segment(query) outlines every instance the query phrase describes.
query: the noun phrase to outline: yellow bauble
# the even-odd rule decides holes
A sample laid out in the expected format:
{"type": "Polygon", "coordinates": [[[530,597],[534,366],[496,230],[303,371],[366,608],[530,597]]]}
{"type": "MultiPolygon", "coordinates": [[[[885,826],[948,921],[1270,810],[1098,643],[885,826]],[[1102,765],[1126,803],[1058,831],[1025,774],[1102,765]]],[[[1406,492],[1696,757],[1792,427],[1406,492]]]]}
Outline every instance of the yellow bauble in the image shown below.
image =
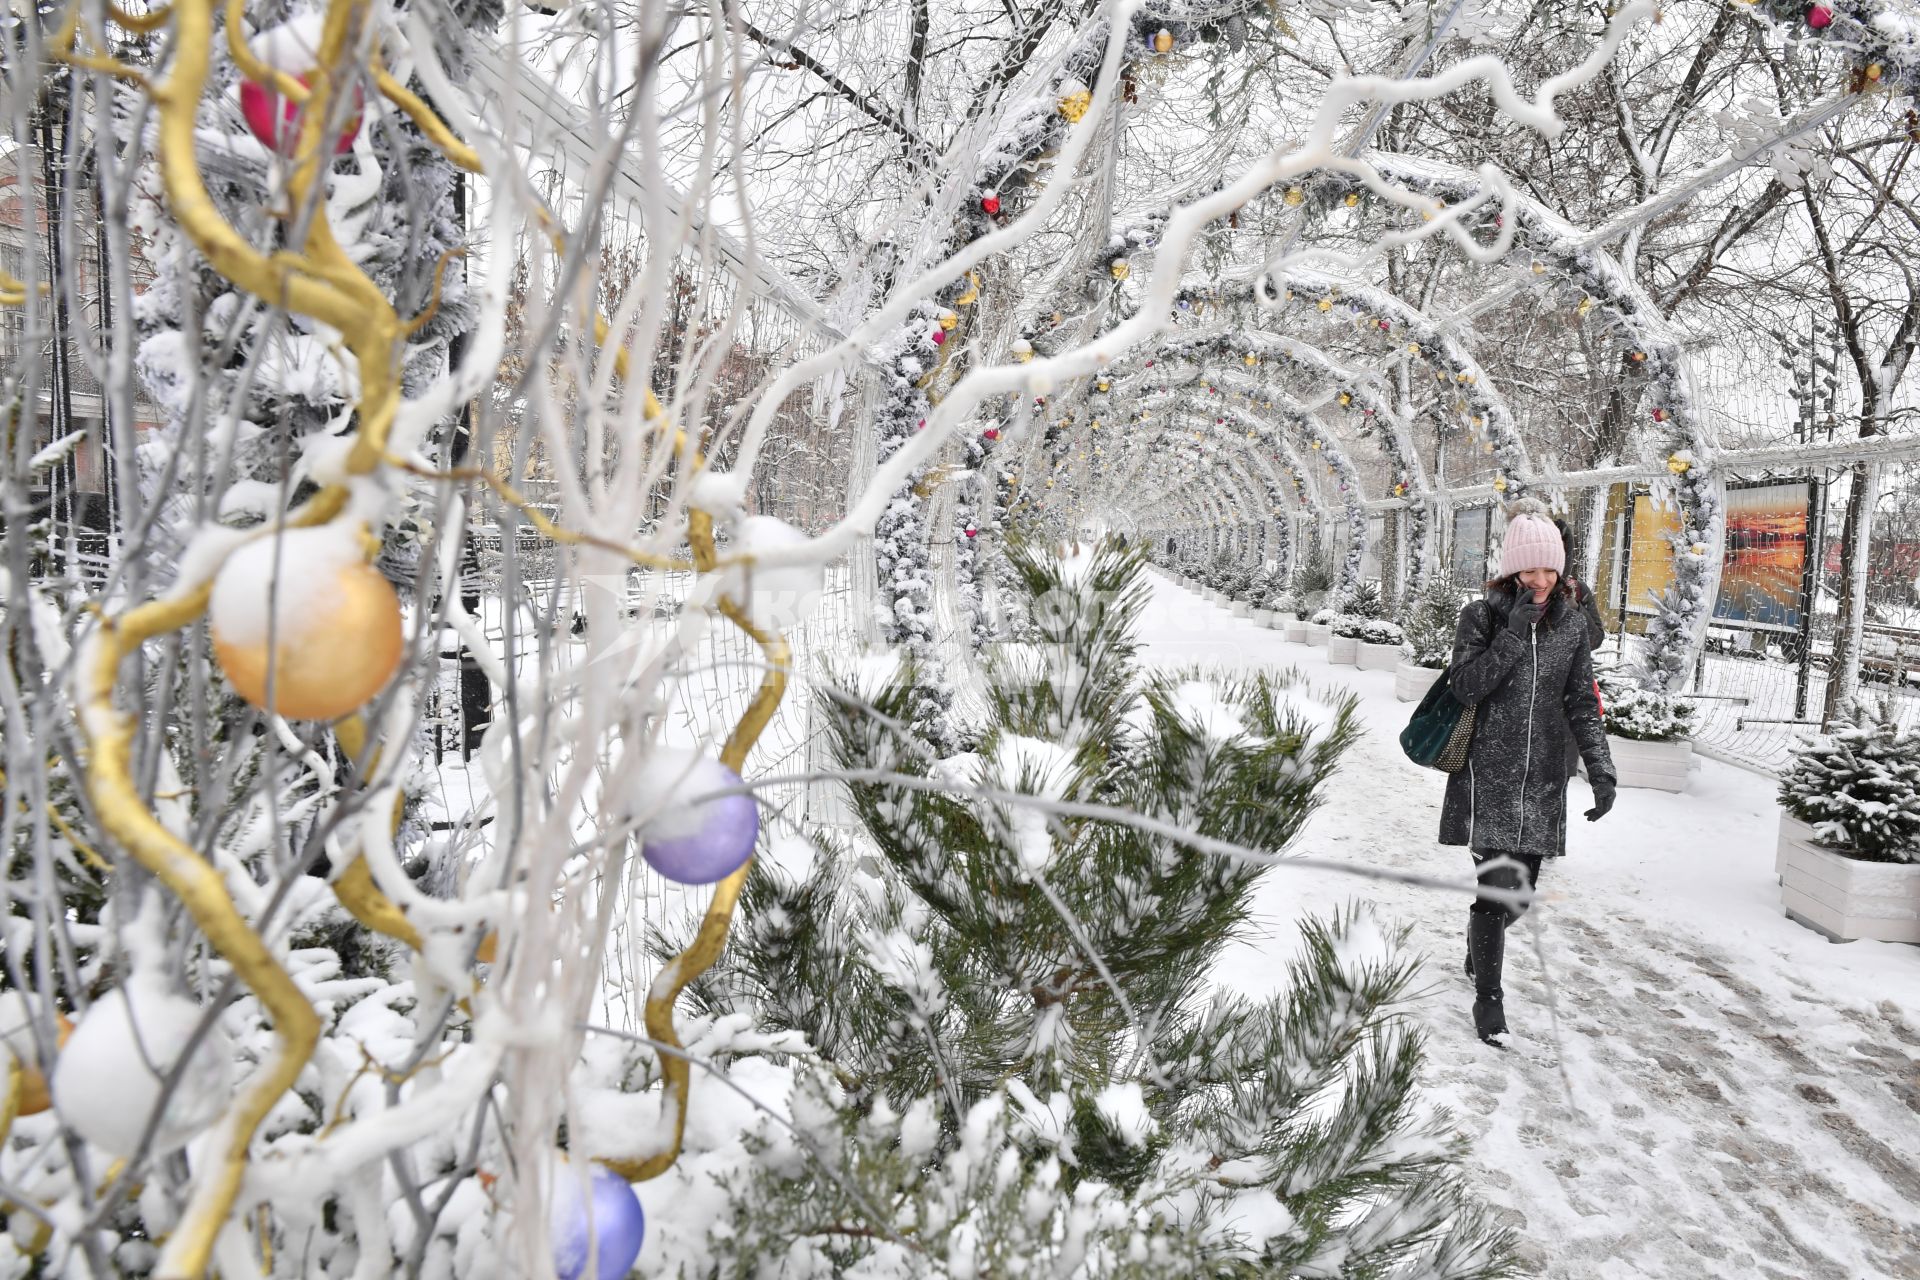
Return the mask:
{"type": "Polygon", "coordinates": [[[1360,200],[1360,195],[1356,192],[1349,192],[1346,196],[1344,202],[1347,207],[1354,207],[1358,205],[1360,200]]]}
{"type": "Polygon", "coordinates": [[[1498,492],[1503,492],[1508,488],[1508,483],[1504,477],[1496,477],[1493,483],[1493,488],[1498,492]]]}
{"type": "Polygon", "coordinates": [[[1130,265],[1125,258],[1114,259],[1110,266],[1110,273],[1115,280],[1126,280],[1130,272],[1130,265]]]}
{"type": "Polygon", "coordinates": [[[1160,28],[1153,39],[1153,46],[1156,52],[1162,54],[1170,53],[1175,44],[1175,39],[1172,33],[1165,28],[1160,28]]]}
{"type": "Polygon", "coordinates": [[[333,720],[359,709],[386,685],[399,664],[403,642],[400,604],[389,582],[362,559],[352,531],[330,528],[289,531],[250,543],[229,556],[216,579],[210,612],[216,661],[237,693],[254,705],[293,719],[333,720]],[[271,707],[267,699],[270,664],[274,688],[271,707]]]}
{"type": "Polygon", "coordinates": [[[1283,198],[1286,205],[1290,207],[1297,207],[1304,203],[1305,197],[1304,191],[1298,187],[1292,187],[1287,190],[1283,198]]]}

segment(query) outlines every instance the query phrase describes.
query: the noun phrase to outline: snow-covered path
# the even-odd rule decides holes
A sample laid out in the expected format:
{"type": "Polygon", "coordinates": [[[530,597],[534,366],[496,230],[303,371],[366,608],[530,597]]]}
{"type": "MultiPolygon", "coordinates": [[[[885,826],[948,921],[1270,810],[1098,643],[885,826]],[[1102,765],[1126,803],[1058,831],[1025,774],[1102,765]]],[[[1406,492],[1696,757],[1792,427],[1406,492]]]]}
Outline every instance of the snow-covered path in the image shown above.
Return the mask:
{"type": "MultiPolygon", "coordinates": [[[[1271,874],[1260,891],[1265,935],[1223,960],[1222,979],[1255,995],[1271,990],[1296,942],[1294,920],[1357,897],[1372,901],[1429,958],[1420,1017],[1429,1032],[1430,1090],[1472,1141],[1474,1178],[1522,1234],[1536,1274],[1559,1278],[1769,1277],[1773,1280],[1913,1280],[1920,1277],[1920,948],[1863,942],[1836,946],[1782,916],[1773,871],[1776,813],[1769,779],[1703,760],[1683,796],[1629,789],[1602,823],[1573,822],[1567,858],[1547,865],[1541,902],[1509,937],[1506,989],[1519,1051],[1502,1054],[1473,1038],[1464,956],[1465,897],[1302,869],[1271,874]]],[[[1467,854],[1435,842],[1442,776],[1406,762],[1395,739],[1412,708],[1393,699],[1391,674],[1328,666],[1324,649],[1289,644],[1155,574],[1143,634],[1149,664],[1288,665],[1355,690],[1368,731],[1330,787],[1329,800],[1292,852],[1464,879],[1467,854]]],[[[1572,808],[1587,807],[1585,784],[1575,782],[1572,808]]]]}

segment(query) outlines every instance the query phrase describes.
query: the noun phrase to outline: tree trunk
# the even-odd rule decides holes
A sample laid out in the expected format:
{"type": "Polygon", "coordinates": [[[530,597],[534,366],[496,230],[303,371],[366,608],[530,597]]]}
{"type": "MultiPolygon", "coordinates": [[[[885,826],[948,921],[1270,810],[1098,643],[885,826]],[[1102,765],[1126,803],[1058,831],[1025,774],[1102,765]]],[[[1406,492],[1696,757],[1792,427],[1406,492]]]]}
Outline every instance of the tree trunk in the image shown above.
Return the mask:
{"type": "Polygon", "coordinates": [[[1829,727],[1857,692],[1867,578],[1871,545],[1871,516],[1878,486],[1879,465],[1862,461],[1853,465],[1849,497],[1842,531],[1841,564],[1835,634],[1822,717],[1822,729],[1829,727]]]}

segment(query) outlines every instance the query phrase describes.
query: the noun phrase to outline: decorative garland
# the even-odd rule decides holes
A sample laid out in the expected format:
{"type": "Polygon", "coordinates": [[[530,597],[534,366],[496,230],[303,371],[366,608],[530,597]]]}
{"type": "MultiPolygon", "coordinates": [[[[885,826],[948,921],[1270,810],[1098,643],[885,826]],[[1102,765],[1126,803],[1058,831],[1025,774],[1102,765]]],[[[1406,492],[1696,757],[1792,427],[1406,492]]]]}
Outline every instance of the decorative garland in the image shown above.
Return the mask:
{"type": "MultiPolygon", "coordinates": [[[[1390,486],[1393,497],[1406,499],[1410,547],[1423,581],[1430,566],[1430,522],[1424,498],[1428,493],[1405,423],[1388,398],[1378,390],[1371,379],[1355,375],[1321,351],[1303,343],[1260,333],[1239,332],[1229,335],[1190,338],[1174,344],[1168,353],[1216,359],[1230,369],[1239,365],[1253,371],[1280,363],[1333,381],[1333,400],[1350,419],[1357,415],[1356,432],[1378,443],[1392,468],[1390,486]]],[[[1266,392],[1256,387],[1253,403],[1268,399],[1266,392]]]]}
{"type": "MultiPolygon", "coordinates": [[[[1107,22],[1090,22],[1061,61],[1062,69],[1050,94],[1029,101],[983,146],[960,218],[944,249],[949,257],[1016,216],[1044,161],[1087,112],[1111,31],[1107,22]]],[[[914,719],[943,749],[958,746],[949,716],[952,699],[932,646],[929,544],[922,506],[927,495],[925,471],[910,476],[875,525],[876,568],[892,603],[881,610],[882,637],[905,648],[920,674],[914,719]]],[[[925,424],[932,402],[927,392],[949,350],[968,334],[966,309],[979,298],[980,277],[971,273],[941,290],[875,349],[887,392],[875,424],[882,462],[925,424]]],[[[1244,36],[1249,20],[1272,16],[1264,0],[1231,0],[1205,6],[1204,14],[1181,0],[1145,4],[1127,20],[1122,72],[1130,97],[1136,66],[1214,33],[1219,23],[1233,23],[1244,36]]],[[[975,554],[982,529],[999,527],[1017,504],[1010,472],[996,486],[995,518],[984,526],[973,502],[955,503],[964,547],[955,562],[961,584],[975,586],[975,554]]],[[[1152,243],[1157,221],[1116,233],[1097,263],[1112,288],[1128,277],[1127,253],[1152,243]]],[[[1039,327],[1023,326],[1011,349],[1016,359],[1031,359],[1039,327]]],[[[977,645],[991,632],[975,596],[971,632],[977,645]]],[[[966,448],[969,465],[979,468],[990,448],[976,459],[972,441],[966,448]]],[[[1062,314],[1054,311],[1050,329],[1061,330],[1062,314]]]]}
{"type": "MultiPolygon", "coordinates": [[[[1297,427],[1324,468],[1337,483],[1352,537],[1336,588],[1342,599],[1358,584],[1367,540],[1367,512],[1357,469],[1336,438],[1324,430],[1311,414],[1282,397],[1258,401],[1261,406],[1273,409],[1297,427]]],[[[1254,436],[1286,450],[1294,465],[1283,473],[1294,482],[1296,500],[1303,506],[1308,505],[1306,476],[1311,466],[1286,437],[1251,411],[1222,398],[1215,408],[1215,430],[1225,429],[1230,414],[1254,436]]],[[[1277,516],[1282,511],[1278,492],[1269,487],[1270,508],[1277,516]]],[[[1311,503],[1317,514],[1328,514],[1325,504],[1311,503]]],[[[1175,394],[1170,383],[1160,394],[1171,399],[1175,394]]],[[[1175,400],[1178,407],[1195,412],[1193,405],[1175,400]]],[[[1210,394],[1219,394],[1219,388],[1207,384],[1210,394]]],[[[1266,396],[1266,390],[1252,383],[1253,389],[1266,396]]],[[[1144,403],[1150,408],[1158,402],[1150,398],[1144,403]]],[[[1195,443],[1201,442],[1201,433],[1194,434],[1195,443]]]]}
{"type": "Polygon", "coordinates": [[[1345,323],[1401,343],[1404,355],[1421,360],[1432,372],[1436,383],[1450,390],[1452,399],[1436,409],[1436,420],[1443,433],[1458,429],[1494,458],[1499,469],[1494,481],[1495,490],[1517,497],[1525,493],[1534,469],[1508,406],[1462,343],[1433,319],[1384,290],[1297,268],[1273,286],[1278,291],[1263,301],[1291,319],[1321,317],[1323,323],[1345,323]]]}
{"type": "MultiPolygon", "coordinates": [[[[1618,262],[1603,250],[1583,242],[1576,228],[1534,200],[1515,194],[1506,213],[1485,200],[1466,215],[1465,226],[1484,242],[1495,241],[1513,217],[1513,235],[1507,259],[1519,270],[1521,280],[1584,319],[1592,317],[1626,335],[1622,374],[1647,407],[1649,425],[1634,434],[1644,461],[1657,466],[1664,459],[1666,477],[1654,485],[1655,500],[1675,507],[1682,527],[1673,538],[1675,582],[1659,601],[1646,633],[1645,681],[1669,692],[1683,685],[1710,615],[1724,526],[1724,502],[1710,439],[1693,393],[1689,367],[1677,336],[1618,262]]],[[[1382,178],[1445,207],[1484,197],[1486,184],[1473,172],[1425,160],[1375,153],[1364,158],[1382,178]]],[[[1314,209],[1352,204],[1366,190],[1347,174],[1319,173],[1305,182],[1314,209]]]]}
{"type": "Polygon", "coordinates": [[[1798,0],[1736,0],[1750,6],[1754,13],[1793,40],[1833,46],[1850,54],[1854,64],[1852,87],[1858,92],[1882,87],[1896,94],[1910,95],[1920,91],[1920,24],[1910,6],[1890,0],[1833,0],[1809,5],[1798,0]]]}

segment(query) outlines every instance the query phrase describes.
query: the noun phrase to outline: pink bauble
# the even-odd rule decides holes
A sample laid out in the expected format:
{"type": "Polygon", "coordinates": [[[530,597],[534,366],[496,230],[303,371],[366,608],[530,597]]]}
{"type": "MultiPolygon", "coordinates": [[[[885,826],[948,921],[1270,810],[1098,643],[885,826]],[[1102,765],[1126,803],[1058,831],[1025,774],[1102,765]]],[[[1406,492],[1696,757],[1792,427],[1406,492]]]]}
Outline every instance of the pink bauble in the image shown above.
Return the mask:
{"type": "MultiPolygon", "coordinates": [[[[304,107],[253,81],[243,81],[240,90],[240,103],[244,119],[253,135],[271,150],[282,151],[288,149],[297,139],[304,107]]],[[[335,155],[349,153],[362,124],[363,93],[356,87],[354,94],[354,113],[344,124],[334,147],[335,155]]],[[[312,72],[293,77],[300,83],[311,87],[312,72]]]]}
{"type": "Polygon", "coordinates": [[[937,329],[931,333],[931,339],[935,346],[940,346],[945,344],[947,334],[942,330],[937,329]]]}
{"type": "Polygon", "coordinates": [[[1810,7],[1806,15],[1807,26],[1816,30],[1826,29],[1833,21],[1835,16],[1834,11],[1830,6],[1817,4],[1810,7]]]}

